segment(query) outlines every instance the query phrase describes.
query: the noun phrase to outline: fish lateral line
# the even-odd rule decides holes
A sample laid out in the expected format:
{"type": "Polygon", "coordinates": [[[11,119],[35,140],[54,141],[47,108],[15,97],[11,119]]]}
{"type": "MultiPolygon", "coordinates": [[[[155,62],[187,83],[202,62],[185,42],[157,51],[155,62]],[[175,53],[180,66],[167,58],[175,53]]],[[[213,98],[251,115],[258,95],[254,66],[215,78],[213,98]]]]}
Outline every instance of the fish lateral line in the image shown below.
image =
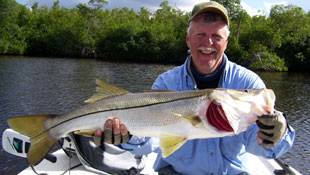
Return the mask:
{"type": "MultiPolygon", "coordinates": [[[[178,101],[183,100],[194,98],[196,98],[204,95],[201,95],[197,96],[186,97],[175,99],[169,101],[165,101],[149,104],[142,105],[138,106],[125,107],[109,109],[100,110],[92,112],[87,113],[73,117],[71,118],[58,123],[51,127],[46,129],[48,131],[57,127],[65,123],[85,116],[94,114],[103,112],[107,112],[123,110],[134,109],[138,108],[142,108],[146,107],[159,105],[169,103],[178,101]]],[[[65,113],[64,115],[66,115],[65,113]]],[[[196,120],[197,122],[197,119],[196,120]]]]}

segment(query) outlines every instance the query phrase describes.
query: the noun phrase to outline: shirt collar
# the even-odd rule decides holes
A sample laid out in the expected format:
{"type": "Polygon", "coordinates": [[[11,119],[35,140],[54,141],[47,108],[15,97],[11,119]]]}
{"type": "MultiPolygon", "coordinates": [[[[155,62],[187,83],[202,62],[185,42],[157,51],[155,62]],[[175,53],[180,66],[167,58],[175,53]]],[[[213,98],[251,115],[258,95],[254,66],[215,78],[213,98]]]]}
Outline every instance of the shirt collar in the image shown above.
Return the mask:
{"type": "Polygon", "coordinates": [[[195,79],[198,81],[206,83],[209,82],[217,80],[215,79],[220,79],[220,77],[222,74],[224,68],[226,64],[226,60],[224,57],[223,60],[219,68],[214,72],[210,74],[202,74],[197,71],[192,62],[190,65],[190,69],[195,79]]]}

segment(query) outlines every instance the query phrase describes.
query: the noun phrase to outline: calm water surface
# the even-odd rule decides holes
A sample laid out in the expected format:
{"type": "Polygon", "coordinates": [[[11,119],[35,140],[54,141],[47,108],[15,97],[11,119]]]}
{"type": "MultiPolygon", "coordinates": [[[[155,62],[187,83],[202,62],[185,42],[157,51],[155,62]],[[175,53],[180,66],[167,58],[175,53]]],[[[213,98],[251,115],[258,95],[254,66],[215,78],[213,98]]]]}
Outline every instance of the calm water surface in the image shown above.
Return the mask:
{"type": "MultiPolygon", "coordinates": [[[[54,114],[58,114],[70,111],[82,105],[84,100],[91,96],[95,90],[95,79],[101,79],[126,89],[132,92],[140,92],[146,89],[150,89],[153,82],[159,74],[174,67],[171,65],[149,64],[138,64],[126,63],[106,62],[89,59],[68,59],[46,58],[16,57],[7,57],[1,56],[0,62],[0,135],[8,126],[6,121],[8,117],[13,116],[50,113],[54,114]]],[[[293,148],[287,153],[281,157],[282,161],[291,165],[304,174],[310,174],[310,150],[309,146],[310,134],[310,121],[309,117],[310,113],[310,74],[300,73],[258,73],[266,83],[268,88],[272,88],[275,92],[277,97],[276,106],[278,110],[283,111],[287,114],[290,124],[295,128],[297,135],[293,148]]],[[[4,151],[0,145],[0,174],[15,174],[27,167],[25,159],[10,155],[4,151]]]]}

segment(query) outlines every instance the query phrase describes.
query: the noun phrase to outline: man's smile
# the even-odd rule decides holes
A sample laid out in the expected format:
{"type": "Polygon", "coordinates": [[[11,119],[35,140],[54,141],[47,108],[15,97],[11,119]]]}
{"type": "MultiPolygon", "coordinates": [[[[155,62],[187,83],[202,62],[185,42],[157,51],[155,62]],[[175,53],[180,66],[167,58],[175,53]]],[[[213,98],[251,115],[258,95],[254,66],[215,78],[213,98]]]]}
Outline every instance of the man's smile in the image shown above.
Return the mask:
{"type": "Polygon", "coordinates": [[[197,49],[200,53],[209,55],[215,53],[217,50],[215,48],[205,47],[200,47],[197,49]]]}

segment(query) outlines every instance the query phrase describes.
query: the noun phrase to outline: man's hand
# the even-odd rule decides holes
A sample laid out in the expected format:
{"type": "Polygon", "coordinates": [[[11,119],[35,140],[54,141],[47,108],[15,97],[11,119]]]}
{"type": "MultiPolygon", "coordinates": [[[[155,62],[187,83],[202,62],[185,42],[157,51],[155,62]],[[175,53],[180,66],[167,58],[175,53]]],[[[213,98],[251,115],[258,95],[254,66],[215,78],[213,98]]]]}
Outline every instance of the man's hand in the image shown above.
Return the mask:
{"type": "Polygon", "coordinates": [[[102,131],[100,130],[96,130],[94,134],[94,136],[102,136],[102,133],[103,135],[103,141],[107,143],[117,145],[128,142],[130,138],[130,135],[128,131],[126,126],[122,124],[120,124],[120,120],[116,117],[112,120],[110,119],[105,122],[104,129],[103,134],[102,131]]]}
{"type": "Polygon", "coordinates": [[[272,147],[276,145],[277,143],[282,137],[286,131],[287,127],[287,122],[285,118],[281,112],[275,110],[273,114],[259,116],[257,121],[256,122],[259,128],[259,132],[257,134],[258,143],[265,147],[272,147]]]}

